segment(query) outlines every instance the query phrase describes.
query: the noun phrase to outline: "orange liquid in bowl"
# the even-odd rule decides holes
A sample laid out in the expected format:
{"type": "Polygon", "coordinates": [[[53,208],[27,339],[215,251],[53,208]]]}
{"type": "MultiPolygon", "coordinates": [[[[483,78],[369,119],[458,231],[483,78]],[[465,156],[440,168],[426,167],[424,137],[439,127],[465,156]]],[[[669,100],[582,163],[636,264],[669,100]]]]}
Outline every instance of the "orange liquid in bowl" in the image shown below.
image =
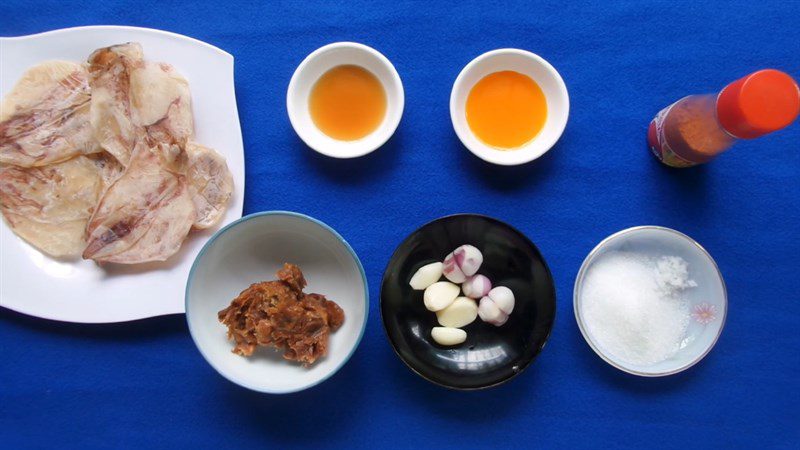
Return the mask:
{"type": "Polygon", "coordinates": [[[383,86],[376,76],[364,68],[354,65],[342,65],[333,68],[322,75],[313,86],[309,98],[309,109],[312,120],[317,128],[330,137],[337,140],[350,141],[362,138],[376,130],[383,120],[387,109],[386,93],[383,86]]]}
{"type": "Polygon", "coordinates": [[[522,146],[534,139],[544,126],[547,116],[547,105],[545,96],[537,83],[526,75],[512,71],[501,71],[487,75],[472,87],[466,101],[466,118],[471,131],[485,144],[500,149],[514,149],[522,146]]]}

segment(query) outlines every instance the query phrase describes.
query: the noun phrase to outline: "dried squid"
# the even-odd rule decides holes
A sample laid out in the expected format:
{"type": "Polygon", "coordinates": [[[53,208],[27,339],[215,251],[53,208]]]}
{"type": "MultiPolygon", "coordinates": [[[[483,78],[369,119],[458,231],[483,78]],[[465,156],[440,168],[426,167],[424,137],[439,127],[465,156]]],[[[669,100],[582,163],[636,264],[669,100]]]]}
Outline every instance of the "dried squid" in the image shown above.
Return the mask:
{"type": "Polygon", "coordinates": [[[85,228],[101,194],[109,183],[118,176],[121,169],[114,159],[104,154],[87,156],[78,156],[67,161],[42,167],[27,168],[11,165],[3,165],[0,169],[0,204],[3,214],[13,231],[24,239],[44,252],[57,257],[71,257],[80,255],[85,246],[85,228]]]}
{"type": "Polygon", "coordinates": [[[193,122],[189,83],[168,64],[143,61],[141,46],[137,43],[128,43],[96,50],[88,59],[92,94],[91,111],[91,120],[95,136],[99,143],[126,166],[139,134],[145,133],[157,140],[171,141],[183,147],[193,133],[193,122]]]}
{"type": "Polygon", "coordinates": [[[171,159],[163,147],[143,139],[139,139],[125,171],[102,196],[92,217],[87,225],[88,243],[83,253],[84,258],[98,261],[130,264],[152,261],[162,261],[177,252],[195,220],[196,213],[188,188],[185,175],[171,171],[171,166],[182,166],[171,159]]]}
{"type": "Polygon", "coordinates": [[[132,117],[130,87],[130,74],[135,68],[144,64],[141,46],[137,43],[128,43],[99,49],[93,52],[88,59],[89,82],[91,93],[90,119],[95,140],[123,165],[127,166],[136,140],[137,130],[132,117]]]}
{"type": "Polygon", "coordinates": [[[133,121],[138,126],[144,127],[147,133],[151,138],[163,141],[173,142],[183,147],[193,135],[194,130],[189,83],[168,64],[146,62],[142,65],[138,66],[131,72],[130,81],[133,121]]]}
{"type": "Polygon", "coordinates": [[[76,63],[61,61],[49,61],[30,68],[6,96],[0,107],[0,164],[11,164],[23,167],[41,166],[62,161],[78,155],[98,152],[100,148],[93,138],[92,128],[89,122],[90,92],[87,73],[84,67],[76,63]]]}
{"type": "Polygon", "coordinates": [[[145,61],[139,43],[125,43],[95,50],[84,65],[57,61],[44,63],[29,70],[3,101],[0,119],[0,208],[13,231],[33,245],[54,256],[80,255],[96,261],[130,264],[164,260],[176,253],[192,228],[208,228],[219,222],[232,193],[233,181],[224,159],[213,150],[192,142],[194,129],[189,83],[169,64],[145,61]]]}
{"type": "Polygon", "coordinates": [[[233,188],[233,180],[224,158],[214,150],[200,145],[190,141],[186,148],[188,157],[189,167],[188,177],[189,183],[189,189],[196,209],[197,215],[193,226],[198,229],[204,229],[216,225],[224,215],[226,205],[231,196],[233,188]]]}

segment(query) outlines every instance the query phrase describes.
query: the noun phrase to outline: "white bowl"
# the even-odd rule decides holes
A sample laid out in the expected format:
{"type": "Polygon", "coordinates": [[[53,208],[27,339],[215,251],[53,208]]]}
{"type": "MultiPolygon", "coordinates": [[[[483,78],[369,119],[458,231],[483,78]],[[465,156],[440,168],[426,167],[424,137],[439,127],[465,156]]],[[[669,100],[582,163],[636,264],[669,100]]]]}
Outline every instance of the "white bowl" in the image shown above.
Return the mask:
{"type": "Polygon", "coordinates": [[[255,391],[277,394],[295,392],[311,387],[330,377],[347,362],[362,338],[368,316],[368,289],[363,267],[353,250],[341,236],[322,222],[298,213],[276,211],[251,214],[236,221],[217,232],[205,245],[195,261],[187,281],[185,297],[187,322],[192,338],[203,356],[221,375],[235,383],[255,391]],[[302,270],[308,283],[305,292],[321,293],[344,309],[345,320],[341,328],[330,335],[328,354],[308,368],[282,358],[282,354],[270,348],[259,347],[251,357],[243,357],[232,353],[233,343],[227,339],[225,326],[218,321],[217,313],[229,305],[232,300],[252,283],[277,279],[275,273],[286,262],[297,264],[302,270]]]}
{"type": "Polygon", "coordinates": [[[727,295],[724,281],[717,265],[709,253],[694,240],[682,233],[668,228],[653,226],[639,226],[620,231],[608,237],[597,245],[589,254],[582,264],[575,283],[573,303],[576,319],[583,336],[592,349],[609,364],[623,371],[639,376],[654,377],[674,374],[685,370],[694,365],[707,355],[718,340],[725,322],[727,311],[727,295]],[[651,256],[679,256],[688,262],[689,277],[696,282],[698,286],[683,291],[691,313],[698,312],[697,308],[708,307],[714,309],[714,318],[705,325],[695,317],[690,317],[689,325],[680,348],[676,354],[661,362],[651,365],[634,365],[621,360],[598,344],[583,321],[581,293],[585,276],[592,265],[603,258],[609,251],[631,251],[651,256]]]}
{"type": "Polygon", "coordinates": [[[518,49],[499,49],[482,54],[467,64],[458,76],[452,88],[450,100],[450,110],[451,120],[456,133],[461,141],[473,154],[490,163],[509,166],[523,164],[537,159],[549,150],[558,140],[564,131],[569,115],[569,97],[564,81],[552,65],[536,54],[518,49]],[[539,85],[545,96],[548,111],[546,121],[543,128],[536,137],[522,147],[510,150],[501,150],[483,143],[471,130],[466,119],[465,106],[468,95],[475,84],[489,74],[507,70],[514,71],[528,76],[539,85]]]}
{"type": "Polygon", "coordinates": [[[296,133],[308,146],[320,153],[337,158],[351,158],[366,155],[382,145],[392,136],[400,122],[404,108],[404,92],[402,83],[398,74],[391,62],[383,55],[374,49],[362,44],[351,42],[338,42],[321,47],[306,57],[298,67],[292,76],[287,93],[287,109],[290,121],[296,133]],[[386,91],[387,109],[384,119],[375,131],[360,139],[351,141],[344,141],[331,138],[316,127],[309,113],[308,100],[311,90],[318,79],[329,70],[339,65],[357,65],[367,70],[376,76],[386,91]]]}

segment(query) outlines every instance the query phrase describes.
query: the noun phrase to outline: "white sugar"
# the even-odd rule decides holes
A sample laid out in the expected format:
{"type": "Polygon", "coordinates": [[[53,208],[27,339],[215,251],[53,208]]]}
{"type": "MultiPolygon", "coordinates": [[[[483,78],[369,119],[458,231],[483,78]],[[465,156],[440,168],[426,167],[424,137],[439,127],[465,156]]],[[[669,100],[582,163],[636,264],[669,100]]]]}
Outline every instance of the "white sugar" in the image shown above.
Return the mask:
{"type": "Polygon", "coordinates": [[[581,314],[588,333],[603,350],[628,364],[651,365],[669,358],[678,351],[689,323],[689,306],[683,296],[683,291],[698,285],[689,278],[687,261],[675,256],[650,257],[636,253],[612,251],[600,257],[588,270],[581,293],[581,314]]]}

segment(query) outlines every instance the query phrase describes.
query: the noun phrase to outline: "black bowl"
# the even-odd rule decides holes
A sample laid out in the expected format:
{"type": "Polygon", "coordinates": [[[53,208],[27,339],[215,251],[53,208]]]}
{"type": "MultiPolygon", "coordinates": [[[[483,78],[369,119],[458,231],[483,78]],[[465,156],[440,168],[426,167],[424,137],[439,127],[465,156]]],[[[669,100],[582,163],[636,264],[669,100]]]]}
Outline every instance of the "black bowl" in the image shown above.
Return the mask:
{"type": "Polygon", "coordinates": [[[534,244],[515,228],[493,218],[471,214],[460,214],[441,218],[426,224],[414,232],[401,243],[392,256],[384,273],[381,290],[381,312],[383,324],[392,347],[403,362],[413,371],[429,381],[448,388],[468,390],[492,387],[507,381],[519,374],[531,363],[544,346],[553,326],[556,306],[554,282],[544,259],[534,244]],[[438,325],[435,313],[428,311],[423,304],[423,292],[411,289],[409,281],[418,268],[435,261],[442,261],[447,254],[462,244],[471,244],[483,252],[484,260],[479,272],[489,277],[494,286],[506,286],[515,293],[515,307],[507,322],[499,328],[478,319],[464,328],[467,333],[467,342],[455,347],[443,347],[435,343],[430,336],[431,329],[438,325]]]}

